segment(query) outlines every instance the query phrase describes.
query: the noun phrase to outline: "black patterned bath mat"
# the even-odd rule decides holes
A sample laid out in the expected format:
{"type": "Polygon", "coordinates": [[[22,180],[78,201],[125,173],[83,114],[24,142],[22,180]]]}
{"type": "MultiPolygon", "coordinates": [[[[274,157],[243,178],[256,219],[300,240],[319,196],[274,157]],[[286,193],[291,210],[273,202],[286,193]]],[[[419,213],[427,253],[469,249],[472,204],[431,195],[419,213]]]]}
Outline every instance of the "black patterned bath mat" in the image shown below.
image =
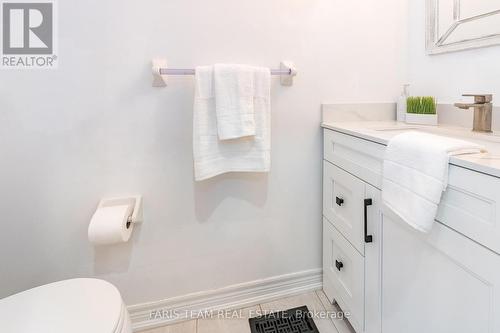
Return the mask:
{"type": "Polygon", "coordinates": [[[285,311],[273,313],[263,316],[249,319],[250,328],[252,333],[319,333],[319,332],[313,320],[307,307],[303,306],[298,308],[290,309],[285,311]]]}

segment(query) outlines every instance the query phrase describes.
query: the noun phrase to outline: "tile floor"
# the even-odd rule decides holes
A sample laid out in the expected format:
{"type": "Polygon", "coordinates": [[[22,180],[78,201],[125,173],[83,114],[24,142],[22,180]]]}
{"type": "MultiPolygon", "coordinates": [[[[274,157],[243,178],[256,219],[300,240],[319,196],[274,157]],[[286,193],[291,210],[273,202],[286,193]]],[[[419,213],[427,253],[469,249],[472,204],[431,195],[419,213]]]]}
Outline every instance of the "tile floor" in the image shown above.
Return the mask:
{"type": "MultiPolygon", "coordinates": [[[[335,306],[331,305],[322,291],[316,291],[307,293],[270,302],[247,308],[241,310],[242,318],[234,319],[230,318],[226,319],[209,318],[197,319],[144,331],[140,333],[250,333],[248,318],[250,314],[254,314],[259,311],[280,311],[306,305],[311,312],[324,311],[337,312],[338,310],[335,306]]],[[[350,326],[346,321],[339,319],[324,319],[314,318],[316,325],[321,333],[352,333],[354,332],[350,326]]]]}

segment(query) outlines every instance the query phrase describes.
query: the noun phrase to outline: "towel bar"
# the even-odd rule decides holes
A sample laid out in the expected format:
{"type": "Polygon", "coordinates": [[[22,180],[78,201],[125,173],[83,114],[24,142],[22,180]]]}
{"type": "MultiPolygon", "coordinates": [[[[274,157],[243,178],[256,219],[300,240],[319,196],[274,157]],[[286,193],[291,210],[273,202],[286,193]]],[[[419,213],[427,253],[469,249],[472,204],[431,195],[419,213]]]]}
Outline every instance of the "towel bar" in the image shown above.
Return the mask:
{"type": "MultiPolygon", "coordinates": [[[[195,75],[195,69],[176,69],[168,68],[166,59],[154,59],[152,62],[153,87],[165,87],[166,85],[168,75],[195,75]]],[[[280,69],[271,69],[271,75],[280,76],[281,85],[286,86],[293,86],[293,78],[297,75],[297,71],[294,64],[291,62],[286,61],[282,61],[280,65],[280,69]]]]}

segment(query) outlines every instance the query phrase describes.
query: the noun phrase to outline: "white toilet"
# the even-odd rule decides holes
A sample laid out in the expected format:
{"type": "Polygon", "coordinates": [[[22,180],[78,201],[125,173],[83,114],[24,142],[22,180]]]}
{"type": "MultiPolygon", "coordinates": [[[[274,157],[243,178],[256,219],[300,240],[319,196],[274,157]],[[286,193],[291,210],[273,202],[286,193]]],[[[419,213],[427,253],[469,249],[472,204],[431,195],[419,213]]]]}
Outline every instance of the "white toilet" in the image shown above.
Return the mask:
{"type": "Polygon", "coordinates": [[[30,332],[45,333],[131,333],[132,329],[128,312],[117,288],[105,281],[96,279],[87,279],[82,278],[61,281],[38,287],[22,292],[0,300],[0,332],[11,333],[26,333],[30,332]]]}

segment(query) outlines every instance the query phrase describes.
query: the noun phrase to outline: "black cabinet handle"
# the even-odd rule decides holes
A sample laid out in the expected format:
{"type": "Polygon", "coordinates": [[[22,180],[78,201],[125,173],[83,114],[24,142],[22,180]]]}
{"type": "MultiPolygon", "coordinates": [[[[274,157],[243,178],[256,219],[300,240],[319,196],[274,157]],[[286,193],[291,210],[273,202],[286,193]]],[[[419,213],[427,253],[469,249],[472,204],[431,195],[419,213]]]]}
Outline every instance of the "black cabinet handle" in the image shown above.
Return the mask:
{"type": "Polygon", "coordinates": [[[343,267],[344,266],[342,262],[340,261],[335,260],[335,265],[338,270],[338,271],[342,271],[341,270],[343,267]]]}
{"type": "Polygon", "coordinates": [[[366,234],[368,233],[367,228],[368,218],[368,214],[367,209],[369,205],[370,207],[373,203],[372,199],[365,199],[364,202],[364,231],[365,243],[372,243],[373,241],[373,237],[374,236],[366,234]]]}
{"type": "Polygon", "coordinates": [[[336,203],[338,206],[342,206],[344,202],[344,199],[342,198],[336,197],[336,203]]]}

